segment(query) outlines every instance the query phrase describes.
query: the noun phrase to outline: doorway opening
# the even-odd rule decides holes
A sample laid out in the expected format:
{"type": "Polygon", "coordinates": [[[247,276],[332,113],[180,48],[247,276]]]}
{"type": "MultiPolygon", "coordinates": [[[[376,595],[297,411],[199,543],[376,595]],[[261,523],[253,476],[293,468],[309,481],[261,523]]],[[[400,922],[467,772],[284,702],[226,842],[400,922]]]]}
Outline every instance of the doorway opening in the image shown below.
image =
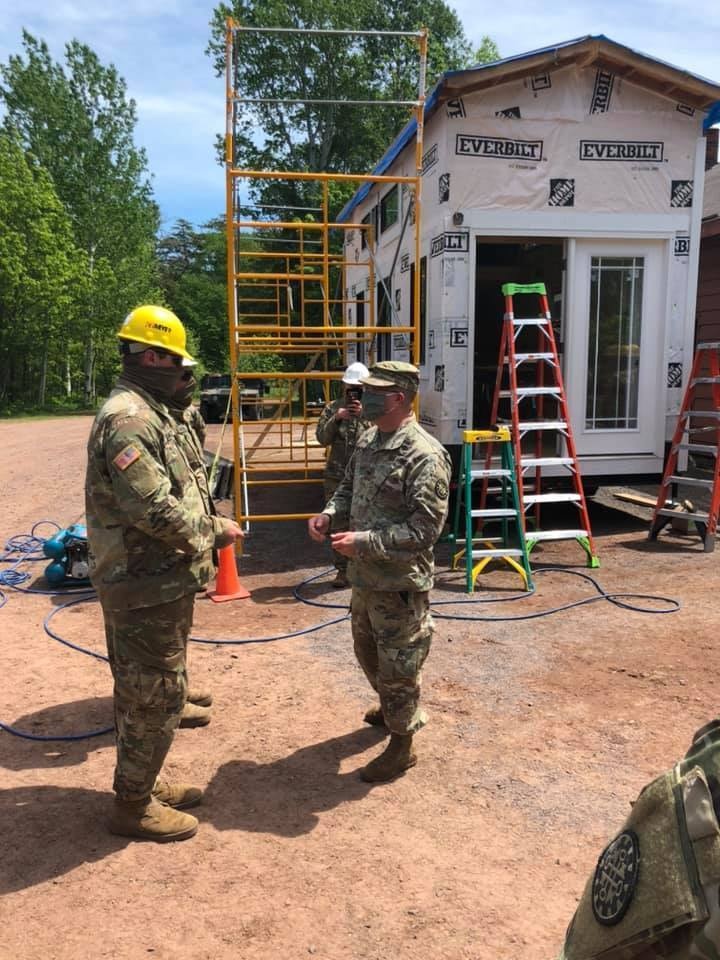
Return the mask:
{"type": "MultiPolygon", "coordinates": [[[[546,286],[558,351],[562,362],[563,312],[562,308],[565,240],[561,238],[517,237],[509,238],[480,238],[476,242],[475,310],[473,426],[476,430],[490,427],[491,409],[496,377],[505,301],[500,287],[506,283],[525,284],[543,282],[546,286]]],[[[537,315],[537,298],[527,296],[519,298],[515,306],[517,317],[537,315]]],[[[519,375],[532,375],[530,368],[519,375]]]]}

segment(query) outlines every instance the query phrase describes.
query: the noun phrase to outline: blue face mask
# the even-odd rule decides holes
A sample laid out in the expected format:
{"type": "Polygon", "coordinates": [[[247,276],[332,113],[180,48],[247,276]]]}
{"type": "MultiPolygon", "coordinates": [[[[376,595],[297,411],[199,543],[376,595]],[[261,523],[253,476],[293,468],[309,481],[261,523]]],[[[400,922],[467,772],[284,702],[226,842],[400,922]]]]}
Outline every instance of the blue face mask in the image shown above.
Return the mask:
{"type": "Polygon", "coordinates": [[[365,389],[362,398],[362,402],[363,416],[368,420],[373,421],[382,417],[386,411],[386,394],[375,392],[365,389]]]}

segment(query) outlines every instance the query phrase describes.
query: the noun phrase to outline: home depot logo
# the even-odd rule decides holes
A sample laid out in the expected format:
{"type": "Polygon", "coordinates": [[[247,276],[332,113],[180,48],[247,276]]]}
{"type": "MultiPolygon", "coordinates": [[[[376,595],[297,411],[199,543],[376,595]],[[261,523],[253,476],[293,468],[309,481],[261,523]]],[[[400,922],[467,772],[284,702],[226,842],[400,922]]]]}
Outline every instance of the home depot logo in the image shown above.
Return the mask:
{"type": "Polygon", "coordinates": [[[575,190],[575,180],[567,178],[550,179],[550,187],[548,205],[553,206],[566,206],[570,207],[574,206],[575,190]]]}
{"type": "Polygon", "coordinates": [[[434,143],[422,157],[422,165],[421,170],[423,176],[438,163],[438,145],[434,143]]]}
{"type": "Polygon", "coordinates": [[[543,157],[543,140],[519,140],[496,137],[487,137],[476,135],[456,134],[456,155],[489,158],[541,161],[543,157]]]}
{"type": "Polygon", "coordinates": [[[676,208],[691,207],[693,198],[693,180],[671,180],[671,189],[670,206],[676,208]]]}
{"type": "Polygon", "coordinates": [[[581,140],[579,144],[579,157],[581,161],[651,162],[656,163],[662,162],[664,154],[664,143],[659,141],[628,141],[606,140],[581,140]]]}
{"type": "Polygon", "coordinates": [[[614,74],[601,70],[597,70],[590,110],[590,114],[598,114],[608,112],[610,105],[614,81],[614,74]]]}

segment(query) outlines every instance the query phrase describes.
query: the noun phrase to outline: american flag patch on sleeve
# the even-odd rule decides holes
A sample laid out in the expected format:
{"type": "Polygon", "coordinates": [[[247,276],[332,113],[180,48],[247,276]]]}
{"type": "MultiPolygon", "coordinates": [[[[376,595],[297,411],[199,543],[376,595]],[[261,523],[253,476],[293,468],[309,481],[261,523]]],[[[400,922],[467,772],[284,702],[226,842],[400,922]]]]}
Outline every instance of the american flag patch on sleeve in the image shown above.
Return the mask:
{"type": "Polygon", "coordinates": [[[113,459],[112,463],[121,471],[126,470],[129,466],[140,458],[141,454],[139,450],[134,445],[128,445],[113,459]]]}

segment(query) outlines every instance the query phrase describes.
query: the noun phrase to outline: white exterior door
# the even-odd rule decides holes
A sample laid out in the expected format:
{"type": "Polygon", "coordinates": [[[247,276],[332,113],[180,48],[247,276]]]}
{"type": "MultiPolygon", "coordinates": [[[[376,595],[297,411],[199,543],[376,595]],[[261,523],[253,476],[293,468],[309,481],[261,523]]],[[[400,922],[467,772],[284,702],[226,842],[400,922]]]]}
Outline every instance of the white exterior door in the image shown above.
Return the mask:
{"type": "Polygon", "coordinates": [[[666,249],[665,241],[597,241],[584,239],[569,242],[568,257],[569,308],[566,317],[564,374],[571,420],[579,456],[661,456],[663,451],[662,429],[666,387],[662,360],[665,335],[666,282],[662,270],[666,249]]]}

